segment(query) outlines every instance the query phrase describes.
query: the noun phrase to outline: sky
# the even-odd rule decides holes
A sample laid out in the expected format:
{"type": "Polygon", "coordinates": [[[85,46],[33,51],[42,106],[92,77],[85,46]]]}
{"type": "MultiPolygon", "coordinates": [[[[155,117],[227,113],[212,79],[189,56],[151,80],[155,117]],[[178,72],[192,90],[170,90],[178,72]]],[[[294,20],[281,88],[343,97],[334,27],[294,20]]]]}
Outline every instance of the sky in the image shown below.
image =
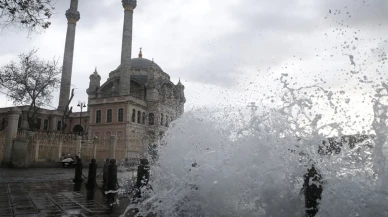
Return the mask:
{"type": "MultiPolygon", "coordinates": [[[[352,109],[354,116],[361,113],[370,112],[370,103],[364,100],[373,92],[373,87],[364,84],[369,82],[377,83],[388,79],[388,74],[384,59],[388,46],[387,40],[388,24],[388,0],[315,0],[177,0],[161,1],[149,0],[138,0],[134,15],[132,57],[137,57],[139,47],[143,47],[143,58],[153,59],[170,77],[175,84],[180,79],[185,86],[186,110],[202,107],[245,107],[250,102],[255,102],[260,107],[278,105],[285,90],[279,80],[282,74],[287,74],[292,86],[296,88],[313,84],[318,84],[332,91],[341,99],[352,99],[343,105],[345,110],[352,109]]],[[[79,100],[87,101],[86,91],[89,81],[89,76],[96,67],[103,83],[107,79],[109,72],[117,68],[120,63],[122,31],[124,13],[120,0],[105,0],[93,1],[79,0],[79,11],[82,17],[77,24],[72,82],[75,92],[73,107],[79,100]]],[[[0,31],[0,67],[16,59],[18,54],[35,48],[39,48],[38,55],[43,59],[49,60],[55,57],[62,61],[63,56],[67,21],[64,15],[70,4],[70,0],[58,0],[50,28],[43,33],[28,35],[25,31],[9,28],[0,31]]],[[[0,95],[0,106],[11,106],[12,102],[6,100],[5,95],[0,95]]],[[[52,107],[57,107],[59,93],[55,91],[52,107]]]]}

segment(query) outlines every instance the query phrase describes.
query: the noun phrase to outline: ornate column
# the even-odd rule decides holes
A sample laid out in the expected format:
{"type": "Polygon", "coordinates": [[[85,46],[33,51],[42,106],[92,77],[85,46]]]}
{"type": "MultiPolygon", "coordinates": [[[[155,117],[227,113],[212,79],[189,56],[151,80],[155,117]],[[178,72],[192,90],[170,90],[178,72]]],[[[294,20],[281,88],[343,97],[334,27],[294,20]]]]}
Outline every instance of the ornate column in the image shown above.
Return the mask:
{"type": "Polygon", "coordinates": [[[59,101],[58,110],[64,110],[69,99],[70,95],[71,84],[72,70],[73,61],[74,47],[75,39],[76,23],[80,18],[80,14],[77,10],[78,6],[78,0],[71,0],[70,8],[66,12],[66,17],[68,21],[67,31],[63,61],[62,78],[61,76],[60,94],[59,101]]]}
{"type": "Polygon", "coordinates": [[[3,160],[2,165],[9,165],[11,164],[12,152],[13,141],[16,137],[18,126],[19,115],[21,114],[20,108],[14,107],[7,114],[7,119],[8,123],[7,128],[5,141],[5,145],[3,155],[3,160]]]}
{"type": "Polygon", "coordinates": [[[122,0],[122,4],[124,9],[124,23],[123,28],[122,47],[121,58],[120,91],[120,95],[129,95],[130,91],[130,75],[129,73],[131,69],[131,60],[132,38],[133,16],[133,12],[137,5],[137,0],[122,0]]]}

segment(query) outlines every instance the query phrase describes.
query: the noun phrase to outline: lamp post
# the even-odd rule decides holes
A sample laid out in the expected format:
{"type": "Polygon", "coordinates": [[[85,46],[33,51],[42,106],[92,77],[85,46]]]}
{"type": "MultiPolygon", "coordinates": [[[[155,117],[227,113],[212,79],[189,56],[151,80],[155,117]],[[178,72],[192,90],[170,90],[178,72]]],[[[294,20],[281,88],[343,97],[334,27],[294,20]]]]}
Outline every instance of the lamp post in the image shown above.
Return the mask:
{"type": "Polygon", "coordinates": [[[255,105],[255,102],[250,102],[248,106],[246,107],[249,108],[251,111],[251,119],[252,121],[255,114],[256,109],[257,111],[258,106],[255,105]]]}
{"type": "Polygon", "coordinates": [[[80,125],[82,128],[82,112],[83,108],[86,108],[86,102],[84,101],[78,101],[78,105],[77,106],[81,108],[80,117],[80,125]]]}

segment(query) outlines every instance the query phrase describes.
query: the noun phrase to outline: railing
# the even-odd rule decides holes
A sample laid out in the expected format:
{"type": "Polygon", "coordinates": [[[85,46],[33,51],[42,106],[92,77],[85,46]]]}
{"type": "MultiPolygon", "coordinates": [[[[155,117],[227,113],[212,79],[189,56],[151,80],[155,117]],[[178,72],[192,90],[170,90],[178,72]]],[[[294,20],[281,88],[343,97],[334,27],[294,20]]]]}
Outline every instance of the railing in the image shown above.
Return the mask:
{"type": "Polygon", "coordinates": [[[81,157],[84,163],[85,162],[90,162],[91,159],[95,158],[94,148],[95,142],[94,140],[82,140],[81,143],[81,157]]]}
{"type": "MultiPolygon", "coordinates": [[[[33,161],[38,162],[44,161],[45,162],[58,162],[60,158],[69,154],[72,155],[79,154],[83,160],[84,163],[90,162],[94,157],[99,163],[112,156],[118,161],[122,161],[129,156],[132,157],[143,150],[142,142],[140,136],[136,136],[125,138],[98,138],[91,140],[89,140],[73,134],[38,132],[17,132],[16,139],[28,140],[28,142],[32,148],[31,153],[33,161]]],[[[0,161],[2,160],[5,141],[5,134],[0,134],[0,161]]]]}
{"type": "Polygon", "coordinates": [[[98,161],[102,161],[107,158],[109,158],[110,144],[110,139],[97,139],[96,142],[96,160],[98,161]]]}

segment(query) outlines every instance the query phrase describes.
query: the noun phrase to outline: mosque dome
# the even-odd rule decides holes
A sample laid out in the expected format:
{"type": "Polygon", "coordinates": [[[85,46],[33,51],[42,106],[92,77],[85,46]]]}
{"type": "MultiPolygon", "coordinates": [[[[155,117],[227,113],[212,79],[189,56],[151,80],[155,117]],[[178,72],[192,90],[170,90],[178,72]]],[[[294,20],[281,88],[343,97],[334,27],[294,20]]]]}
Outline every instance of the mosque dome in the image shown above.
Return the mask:
{"type": "MultiPolygon", "coordinates": [[[[148,59],[144,58],[132,58],[131,61],[131,69],[135,69],[148,70],[151,66],[153,63],[157,70],[163,71],[161,67],[159,65],[152,61],[148,59]]],[[[116,69],[120,69],[121,68],[121,64],[120,66],[116,69]]]]}
{"type": "MultiPolygon", "coordinates": [[[[131,69],[137,69],[146,70],[150,68],[153,64],[155,66],[157,70],[163,71],[161,67],[154,62],[148,59],[144,58],[143,59],[142,48],[140,48],[140,51],[138,55],[138,58],[132,58],[131,61],[131,69]]],[[[121,64],[118,68],[118,69],[121,68],[121,64]]]]}
{"type": "Polygon", "coordinates": [[[132,58],[131,61],[131,68],[136,69],[146,69],[150,68],[153,63],[158,70],[163,71],[160,66],[155,63],[154,62],[150,60],[145,58],[140,57],[138,58],[132,58]]]}

